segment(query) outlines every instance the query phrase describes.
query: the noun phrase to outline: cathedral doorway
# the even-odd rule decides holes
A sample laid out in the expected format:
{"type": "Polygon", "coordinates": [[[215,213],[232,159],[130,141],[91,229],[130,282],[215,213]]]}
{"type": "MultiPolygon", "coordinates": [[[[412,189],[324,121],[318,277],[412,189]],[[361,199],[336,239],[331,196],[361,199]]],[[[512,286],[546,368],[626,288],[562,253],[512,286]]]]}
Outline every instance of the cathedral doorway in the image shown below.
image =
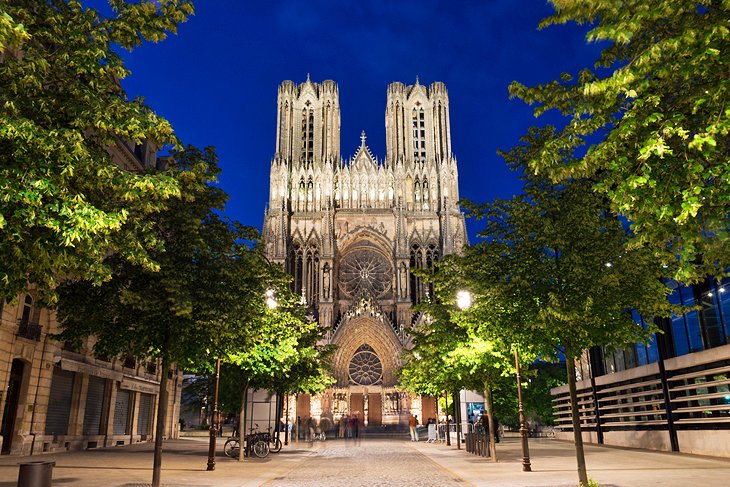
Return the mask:
{"type": "Polygon", "coordinates": [[[351,414],[357,414],[361,420],[363,419],[364,405],[364,397],[362,393],[350,393],[350,410],[351,414]]]}
{"type": "Polygon", "coordinates": [[[377,393],[372,393],[368,394],[368,426],[378,426],[382,425],[382,408],[381,393],[379,392],[377,393]]]}

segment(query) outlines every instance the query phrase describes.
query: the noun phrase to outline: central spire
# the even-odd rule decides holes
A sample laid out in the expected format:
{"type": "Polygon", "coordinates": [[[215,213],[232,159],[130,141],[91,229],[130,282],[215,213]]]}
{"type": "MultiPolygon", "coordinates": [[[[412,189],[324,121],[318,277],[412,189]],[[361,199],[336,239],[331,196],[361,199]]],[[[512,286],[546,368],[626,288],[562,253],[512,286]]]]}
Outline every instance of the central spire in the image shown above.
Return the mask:
{"type": "Polygon", "coordinates": [[[366,135],[366,134],[364,130],[363,130],[360,137],[361,139],[361,146],[365,147],[366,135]]]}

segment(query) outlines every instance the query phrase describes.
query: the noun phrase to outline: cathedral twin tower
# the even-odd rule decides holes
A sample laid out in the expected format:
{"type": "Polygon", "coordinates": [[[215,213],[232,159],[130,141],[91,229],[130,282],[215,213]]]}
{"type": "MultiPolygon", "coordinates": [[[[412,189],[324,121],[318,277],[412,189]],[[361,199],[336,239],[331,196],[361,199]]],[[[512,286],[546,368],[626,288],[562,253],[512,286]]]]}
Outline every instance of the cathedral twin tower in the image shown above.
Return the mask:
{"type": "Polygon", "coordinates": [[[340,111],[338,86],[330,79],[318,84],[308,80],[299,85],[287,80],[279,86],[276,147],[270,174],[270,196],[264,223],[264,239],[269,260],[281,263],[294,276],[293,287],[309,304],[322,327],[328,329],[328,340],[339,346],[333,362],[337,386],[310,413],[329,417],[359,411],[372,424],[397,422],[405,410],[421,410],[420,404],[402,404],[393,373],[398,368],[400,354],[408,339],[406,331],[420,319],[410,309],[431,291],[410,269],[431,267],[440,256],[458,251],[466,241],[464,220],[459,208],[457,164],[451,150],[448,95],[444,83],[436,82],[427,87],[417,83],[409,86],[396,82],[388,86],[385,116],[386,132],[386,158],[381,162],[368,150],[363,132],[361,145],[348,161],[340,157],[340,111]]]}

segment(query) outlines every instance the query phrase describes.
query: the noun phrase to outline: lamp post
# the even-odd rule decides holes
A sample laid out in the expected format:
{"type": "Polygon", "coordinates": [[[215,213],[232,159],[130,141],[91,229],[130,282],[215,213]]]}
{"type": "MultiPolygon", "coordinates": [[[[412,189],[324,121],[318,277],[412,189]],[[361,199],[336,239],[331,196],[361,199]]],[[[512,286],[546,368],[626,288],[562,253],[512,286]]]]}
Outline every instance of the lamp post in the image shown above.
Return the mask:
{"type": "Polygon", "coordinates": [[[220,368],[221,361],[218,357],[216,365],[215,386],[213,410],[213,416],[210,424],[209,435],[210,433],[209,441],[209,445],[207,469],[209,471],[215,470],[215,462],[216,440],[217,432],[220,426],[219,422],[218,403],[220,368]]]}
{"type": "MultiPolygon", "coordinates": [[[[461,449],[461,426],[462,422],[461,411],[460,390],[454,396],[454,402],[457,424],[456,428],[457,436],[457,449],[461,449]]],[[[457,295],[457,306],[462,310],[469,308],[472,304],[472,299],[471,294],[467,291],[459,291],[457,295]]]]}
{"type": "Polygon", "coordinates": [[[522,394],[521,379],[519,364],[519,357],[517,348],[514,349],[518,397],[520,430],[522,453],[523,457],[522,462],[522,470],[525,472],[530,472],[531,468],[528,441],[528,430],[527,432],[522,394]]]}
{"type": "MultiPolygon", "coordinates": [[[[517,348],[515,346],[514,350],[517,386],[520,429],[522,456],[522,470],[525,472],[531,472],[531,466],[529,452],[528,438],[522,393],[520,369],[519,368],[519,357],[517,348]]],[[[457,306],[461,309],[469,308],[472,304],[471,294],[467,291],[460,291],[457,295],[457,306]]]]}

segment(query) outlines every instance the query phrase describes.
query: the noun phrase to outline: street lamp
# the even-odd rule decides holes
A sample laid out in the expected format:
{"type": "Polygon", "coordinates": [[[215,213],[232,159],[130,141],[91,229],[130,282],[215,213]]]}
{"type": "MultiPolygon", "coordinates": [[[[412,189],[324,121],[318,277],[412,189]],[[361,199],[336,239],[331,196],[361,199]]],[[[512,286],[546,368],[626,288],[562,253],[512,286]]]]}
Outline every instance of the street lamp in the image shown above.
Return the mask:
{"type": "Polygon", "coordinates": [[[457,306],[462,310],[469,308],[472,304],[472,298],[470,292],[466,291],[459,291],[457,294],[457,306]]]}
{"type": "Polygon", "coordinates": [[[519,412],[520,432],[523,459],[522,460],[522,468],[524,472],[530,472],[531,470],[528,441],[528,432],[526,426],[526,422],[522,395],[521,378],[519,366],[519,357],[517,348],[515,347],[514,351],[517,383],[519,412]]]}
{"type": "Polygon", "coordinates": [[[265,295],[266,299],[266,303],[269,309],[275,309],[278,305],[278,304],[274,296],[274,291],[270,289],[266,291],[265,295]]]}
{"type": "MultiPolygon", "coordinates": [[[[521,443],[523,459],[522,460],[522,470],[526,472],[531,472],[531,466],[529,453],[528,436],[522,393],[521,378],[519,366],[519,357],[517,348],[515,346],[514,351],[518,398],[518,404],[520,428],[521,443]]],[[[468,308],[472,305],[472,301],[471,294],[467,291],[459,291],[457,295],[457,305],[461,310],[468,308]]]]}
{"type": "Polygon", "coordinates": [[[209,471],[215,470],[215,460],[216,440],[217,432],[220,427],[219,420],[218,405],[219,383],[221,361],[218,357],[216,365],[215,386],[213,410],[213,416],[210,424],[209,435],[209,447],[207,469],[209,471]]]}

